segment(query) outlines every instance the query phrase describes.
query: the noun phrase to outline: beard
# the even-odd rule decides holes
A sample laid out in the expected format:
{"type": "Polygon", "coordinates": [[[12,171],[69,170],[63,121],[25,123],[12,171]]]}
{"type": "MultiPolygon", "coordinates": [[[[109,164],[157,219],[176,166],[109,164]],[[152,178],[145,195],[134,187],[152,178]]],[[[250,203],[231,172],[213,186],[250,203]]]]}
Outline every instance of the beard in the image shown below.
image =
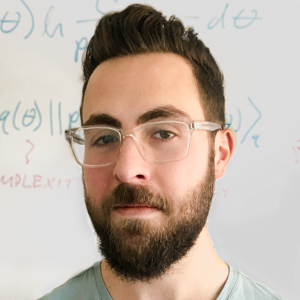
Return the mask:
{"type": "Polygon", "coordinates": [[[193,246],[206,223],[213,195],[215,178],[214,171],[214,153],[210,154],[206,176],[191,190],[181,197],[170,200],[162,195],[151,193],[146,187],[139,185],[134,186],[124,183],[120,184],[110,195],[102,199],[100,208],[96,206],[97,201],[89,197],[85,189],[85,197],[86,207],[98,238],[100,252],[105,258],[108,264],[117,276],[124,280],[132,282],[139,281],[148,282],[159,277],[168,272],[173,264],[185,256],[193,246]],[[112,220],[111,215],[113,208],[122,205],[139,203],[158,209],[165,217],[163,221],[157,223],[152,220],[133,218],[128,219],[112,220]],[[175,203],[180,203],[180,206],[175,208],[175,203]]]}

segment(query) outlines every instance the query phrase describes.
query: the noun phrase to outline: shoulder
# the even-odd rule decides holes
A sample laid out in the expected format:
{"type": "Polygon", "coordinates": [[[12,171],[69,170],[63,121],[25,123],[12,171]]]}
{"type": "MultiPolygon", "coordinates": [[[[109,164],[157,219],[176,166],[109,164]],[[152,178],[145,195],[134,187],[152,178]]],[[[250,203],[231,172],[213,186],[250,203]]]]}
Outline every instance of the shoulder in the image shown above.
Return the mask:
{"type": "Polygon", "coordinates": [[[98,281],[99,283],[99,275],[101,278],[100,265],[99,261],[92,266],[71,278],[63,284],[41,298],[40,300],[62,300],[73,299],[71,300],[80,299],[85,299],[98,300],[102,299],[100,296],[99,286],[98,281]]]}
{"type": "Polygon", "coordinates": [[[254,281],[243,274],[234,268],[230,267],[230,271],[229,276],[225,285],[222,291],[217,300],[242,300],[246,299],[265,300],[283,300],[282,298],[274,293],[266,287],[254,281]]]}

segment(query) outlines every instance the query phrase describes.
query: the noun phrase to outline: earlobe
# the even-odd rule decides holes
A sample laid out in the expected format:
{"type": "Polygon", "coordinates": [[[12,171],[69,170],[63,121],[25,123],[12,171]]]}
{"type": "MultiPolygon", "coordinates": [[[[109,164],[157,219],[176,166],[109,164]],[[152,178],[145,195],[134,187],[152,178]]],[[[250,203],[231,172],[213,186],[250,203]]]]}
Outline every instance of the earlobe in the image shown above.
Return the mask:
{"type": "Polygon", "coordinates": [[[227,165],[234,151],[234,135],[231,129],[227,129],[223,130],[220,130],[217,134],[215,140],[215,178],[217,179],[223,176],[224,173],[227,165]]]}

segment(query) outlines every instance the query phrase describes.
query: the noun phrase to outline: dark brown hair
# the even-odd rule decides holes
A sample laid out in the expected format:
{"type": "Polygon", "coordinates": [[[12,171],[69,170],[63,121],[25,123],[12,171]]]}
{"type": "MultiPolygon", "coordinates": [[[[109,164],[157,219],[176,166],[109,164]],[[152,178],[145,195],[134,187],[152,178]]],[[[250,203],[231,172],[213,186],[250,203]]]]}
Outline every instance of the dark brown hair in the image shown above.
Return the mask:
{"type": "Polygon", "coordinates": [[[171,16],[168,21],[161,13],[149,6],[136,4],[128,6],[124,11],[106,14],[99,22],[96,28],[95,33],[88,44],[83,61],[83,72],[84,82],[82,94],[81,113],[81,117],[84,96],[89,79],[96,67],[103,62],[111,58],[148,53],[175,53],[187,59],[193,68],[194,74],[197,80],[202,101],[202,106],[206,120],[221,124],[224,128],[225,122],[225,102],[223,84],[223,76],[217,64],[211,54],[209,50],[199,38],[192,28],[185,28],[181,21],[174,16],[171,16]]]}

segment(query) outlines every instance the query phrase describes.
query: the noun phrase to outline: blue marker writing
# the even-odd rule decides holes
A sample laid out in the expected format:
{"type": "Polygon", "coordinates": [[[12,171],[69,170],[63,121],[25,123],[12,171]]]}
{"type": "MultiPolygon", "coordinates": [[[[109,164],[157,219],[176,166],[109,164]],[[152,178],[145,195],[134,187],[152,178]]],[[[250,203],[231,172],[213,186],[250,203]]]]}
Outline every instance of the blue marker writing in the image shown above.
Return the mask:
{"type": "Polygon", "coordinates": [[[88,44],[88,39],[85,37],[84,37],[79,40],[81,41],[76,41],[76,48],[74,60],[76,62],[78,62],[79,52],[80,51],[84,51],[86,48],[88,44]]]}
{"type": "Polygon", "coordinates": [[[260,111],[254,104],[250,97],[248,97],[248,99],[251,104],[258,113],[258,117],[254,122],[252,125],[245,134],[242,140],[241,139],[241,143],[243,143],[250,132],[261,118],[262,115],[260,111]]]}
{"type": "Polygon", "coordinates": [[[8,111],[3,111],[0,116],[0,121],[4,122],[2,124],[2,130],[4,134],[8,134],[8,133],[5,128],[6,121],[8,116],[9,116],[10,112],[8,111]]]}
{"type": "Polygon", "coordinates": [[[68,127],[69,129],[72,128],[73,124],[77,123],[79,119],[80,114],[78,113],[80,112],[76,111],[71,114],[69,114],[69,125],[68,127]]]}
{"type": "Polygon", "coordinates": [[[35,23],[34,17],[32,12],[30,8],[25,2],[24,0],[20,0],[21,2],[25,7],[29,13],[29,14],[31,18],[31,27],[28,33],[24,38],[25,39],[27,39],[32,33],[34,29],[35,23]]]}
{"type": "Polygon", "coordinates": [[[224,24],[225,15],[227,11],[229,4],[227,3],[224,8],[223,12],[219,18],[217,20],[216,18],[211,20],[208,24],[208,29],[212,29],[215,28],[221,21],[222,28],[225,28],[225,22],[224,24]]]}
{"type": "Polygon", "coordinates": [[[21,104],[21,101],[19,101],[15,109],[13,117],[13,126],[16,130],[20,130],[20,128],[16,126],[16,119],[20,104],[21,104]]]}
{"type": "Polygon", "coordinates": [[[245,10],[241,10],[236,17],[233,17],[234,22],[234,26],[239,29],[243,29],[250,26],[254,21],[258,20],[262,20],[262,19],[257,17],[258,15],[258,14],[257,10],[253,9],[252,12],[253,15],[249,17],[250,16],[242,16],[245,10]],[[246,21],[242,26],[242,24],[241,20],[246,21]]]}
{"type": "Polygon", "coordinates": [[[63,37],[64,37],[63,30],[63,25],[60,23],[56,26],[52,33],[49,33],[48,28],[50,21],[52,13],[54,9],[54,6],[52,6],[48,11],[45,19],[44,26],[44,30],[43,34],[46,34],[48,37],[53,38],[58,30],[60,31],[60,35],[63,37]]]}
{"type": "Polygon", "coordinates": [[[42,116],[36,101],[34,101],[34,103],[36,110],[38,114],[39,119],[39,123],[38,124],[33,131],[35,131],[41,126],[42,122],[42,116]]]}
{"type": "Polygon", "coordinates": [[[6,18],[8,14],[8,12],[6,12],[3,17],[1,21],[0,19],[0,31],[6,34],[10,33],[16,29],[19,24],[21,17],[20,13],[18,12],[16,12],[16,14],[18,18],[17,20],[7,20],[6,18]],[[4,28],[4,24],[12,24],[13,26],[11,28],[7,29],[4,28]]]}

